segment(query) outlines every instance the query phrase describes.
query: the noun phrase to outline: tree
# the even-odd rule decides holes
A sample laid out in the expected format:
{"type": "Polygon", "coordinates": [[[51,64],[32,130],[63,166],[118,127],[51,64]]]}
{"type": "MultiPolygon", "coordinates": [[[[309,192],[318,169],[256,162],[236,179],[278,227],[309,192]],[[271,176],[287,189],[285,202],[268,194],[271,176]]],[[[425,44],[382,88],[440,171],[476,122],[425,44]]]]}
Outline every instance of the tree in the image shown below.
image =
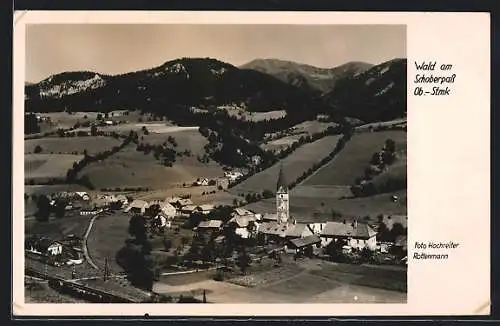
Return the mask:
{"type": "Polygon", "coordinates": [[[271,190],[265,189],[262,193],[262,197],[266,199],[271,198],[275,195],[274,194],[271,190]]]}
{"type": "Polygon", "coordinates": [[[388,139],[385,141],[385,145],[384,149],[389,152],[395,152],[396,148],[396,144],[394,140],[390,139],[388,139]]]}
{"type": "Polygon", "coordinates": [[[96,119],[97,120],[102,120],[103,118],[102,114],[100,113],[98,113],[96,119]]]}
{"type": "Polygon", "coordinates": [[[90,130],[91,136],[96,136],[97,134],[97,127],[94,125],[92,125],[90,130]]]}
{"type": "Polygon", "coordinates": [[[129,228],[128,230],[130,235],[135,238],[138,242],[142,243],[146,241],[147,237],[147,231],[145,219],[141,216],[139,215],[135,215],[131,217],[129,224],[129,228]]]}
{"type": "Polygon", "coordinates": [[[68,201],[63,199],[57,199],[54,206],[54,210],[56,218],[63,218],[65,214],[66,207],[68,203],[68,201]]]}
{"type": "Polygon", "coordinates": [[[41,153],[43,149],[42,148],[40,145],[37,145],[34,149],[34,153],[41,153]]]}
{"type": "Polygon", "coordinates": [[[237,263],[243,274],[245,274],[247,269],[250,265],[251,261],[251,259],[244,248],[244,246],[238,257],[237,263]]]}

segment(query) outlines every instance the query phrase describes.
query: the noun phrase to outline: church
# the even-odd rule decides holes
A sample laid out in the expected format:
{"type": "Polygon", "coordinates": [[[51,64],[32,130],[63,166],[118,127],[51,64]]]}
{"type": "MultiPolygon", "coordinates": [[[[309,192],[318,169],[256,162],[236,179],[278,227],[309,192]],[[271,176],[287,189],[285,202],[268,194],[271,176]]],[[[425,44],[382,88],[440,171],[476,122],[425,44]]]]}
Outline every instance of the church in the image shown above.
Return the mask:
{"type": "Polygon", "coordinates": [[[276,214],[269,214],[270,216],[268,220],[263,223],[259,228],[259,232],[265,235],[267,240],[275,240],[279,241],[294,238],[301,238],[313,235],[313,232],[307,224],[296,223],[295,219],[290,216],[290,203],[289,190],[282,164],[278,176],[276,191],[276,214]]]}

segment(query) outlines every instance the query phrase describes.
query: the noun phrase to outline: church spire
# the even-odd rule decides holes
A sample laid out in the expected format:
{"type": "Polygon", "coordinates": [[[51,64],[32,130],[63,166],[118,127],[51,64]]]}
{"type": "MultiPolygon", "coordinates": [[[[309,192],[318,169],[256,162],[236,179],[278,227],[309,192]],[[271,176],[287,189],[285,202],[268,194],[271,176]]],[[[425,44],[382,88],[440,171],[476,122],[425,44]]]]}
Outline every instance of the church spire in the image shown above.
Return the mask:
{"type": "Polygon", "coordinates": [[[280,189],[288,190],[288,185],[284,174],[283,167],[283,163],[281,163],[280,168],[277,185],[277,191],[280,191],[280,189]]]}

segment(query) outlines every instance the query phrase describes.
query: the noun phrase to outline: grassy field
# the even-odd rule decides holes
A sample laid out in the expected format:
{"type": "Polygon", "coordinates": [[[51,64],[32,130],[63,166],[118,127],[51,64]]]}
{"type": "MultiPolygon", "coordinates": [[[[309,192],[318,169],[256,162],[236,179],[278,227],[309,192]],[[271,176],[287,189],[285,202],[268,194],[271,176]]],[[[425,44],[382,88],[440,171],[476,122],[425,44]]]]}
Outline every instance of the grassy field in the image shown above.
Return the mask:
{"type": "Polygon", "coordinates": [[[292,127],[288,130],[280,133],[268,134],[267,137],[272,137],[273,139],[266,142],[261,145],[261,148],[268,150],[280,150],[289,146],[296,141],[297,141],[303,136],[311,135],[322,132],[329,127],[334,127],[337,125],[332,122],[327,123],[314,120],[315,121],[306,121],[296,125],[292,127]]]}
{"type": "Polygon", "coordinates": [[[369,166],[369,162],[373,154],[383,148],[384,144],[387,139],[393,139],[396,143],[398,149],[402,147],[406,148],[406,132],[400,131],[386,131],[379,132],[355,134],[340,153],[329,163],[320,169],[303,183],[305,185],[352,185],[357,177],[363,176],[365,169],[369,166]]]}
{"type": "MultiPolygon", "coordinates": [[[[335,135],[322,138],[314,142],[303,145],[281,161],[283,164],[283,168],[287,181],[291,182],[297,179],[300,175],[329,154],[335,147],[341,136],[335,135]]],[[[230,189],[230,192],[234,194],[254,192],[259,193],[266,189],[273,191],[275,190],[279,171],[281,164],[279,163],[253,176],[230,189]]]]}
{"type": "Polygon", "coordinates": [[[87,243],[89,254],[94,262],[101,268],[103,268],[105,264],[105,260],[108,259],[109,267],[112,273],[118,273],[124,271],[116,262],[116,254],[125,244],[125,240],[130,237],[128,231],[130,215],[122,213],[115,213],[114,215],[104,216],[96,219],[88,238],[87,243]]]}
{"type": "Polygon", "coordinates": [[[84,150],[87,150],[88,154],[90,155],[107,150],[109,150],[115,146],[120,146],[121,141],[117,139],[109,137],[97,136],[94,137],[91,136],[87,137],[73,137],[69,138],[51,137],[37,139],[25,140],[24,144],[25,146],[25,154],[29,154],[33,153],[36,146],[40,146],[42,149],[42,153],[49,154],[70,154],[75,151],[83,155],[84,150]]]}
{"type": "Polygon", "coordinates": [[[277,119],[282,118],[286,116],[286,110],[276,110],[265,112],[250,112],[236,107],[232,107],[226,106],[228,107],[221,107],[231,116],[235,117],[239,117],[240,119],[244,119],[248,121],[257,121],[277,119]]]}
{"type": "Polygon", "coordinates": [[[197,161],[196,156],[186,157],[178,157],[176,161],[172,167],[165,167],[161,165],[159,161],[155,159],[152,153],[146,155],[142,152],[138,152],[135,145],[129,145],[119,152],[105,160],[91,164],[82,171],[81,175],[88,175],[94,186],[98,189],[102,188],[131,187],[147,187],[150,189],[159,189],[166,188],[184,183],[190,183],[200,177],[214,177],[223,175],[223,170],[217,163],[211,162],[207,164],[203,164],[197,161]]]}
{"type": "Polygon", "coordinates": [[[87,216],[78,216],[66,217],[59,219],[51,219],[47,222],[38,222],[35,220],[25,220],[25,235],[41,235],[46,236],[54,240],[61,240],[66,236],[72,234],[79,236],[83,236],[88,226],[91,217],[87,216]]]}
{"type": "Polygon", "coordinates": [[[56,154],[25,154],[24,167],[25,179],[34,179],[57,178],[65,177],[68,169],[72,167],[74,163],[82,159],[84,155],[56,154]]]}

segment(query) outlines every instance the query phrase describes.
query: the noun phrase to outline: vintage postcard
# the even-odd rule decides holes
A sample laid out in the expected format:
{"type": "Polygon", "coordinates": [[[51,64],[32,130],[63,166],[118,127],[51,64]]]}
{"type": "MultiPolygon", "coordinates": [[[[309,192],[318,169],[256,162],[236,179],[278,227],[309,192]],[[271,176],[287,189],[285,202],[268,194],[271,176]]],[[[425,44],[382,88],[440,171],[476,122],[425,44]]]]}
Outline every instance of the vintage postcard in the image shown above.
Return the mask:
{"type": "Polygon", "coordinates": [[[489,314],[490,292],[490,165],[490,62],[489,15],[484,13],[327,13],[303,12],[32,12],[17,12],[14,17],[14,121],[13,304],[15,315],[126,315],[245,316],[468,315],[489,314]]]}

